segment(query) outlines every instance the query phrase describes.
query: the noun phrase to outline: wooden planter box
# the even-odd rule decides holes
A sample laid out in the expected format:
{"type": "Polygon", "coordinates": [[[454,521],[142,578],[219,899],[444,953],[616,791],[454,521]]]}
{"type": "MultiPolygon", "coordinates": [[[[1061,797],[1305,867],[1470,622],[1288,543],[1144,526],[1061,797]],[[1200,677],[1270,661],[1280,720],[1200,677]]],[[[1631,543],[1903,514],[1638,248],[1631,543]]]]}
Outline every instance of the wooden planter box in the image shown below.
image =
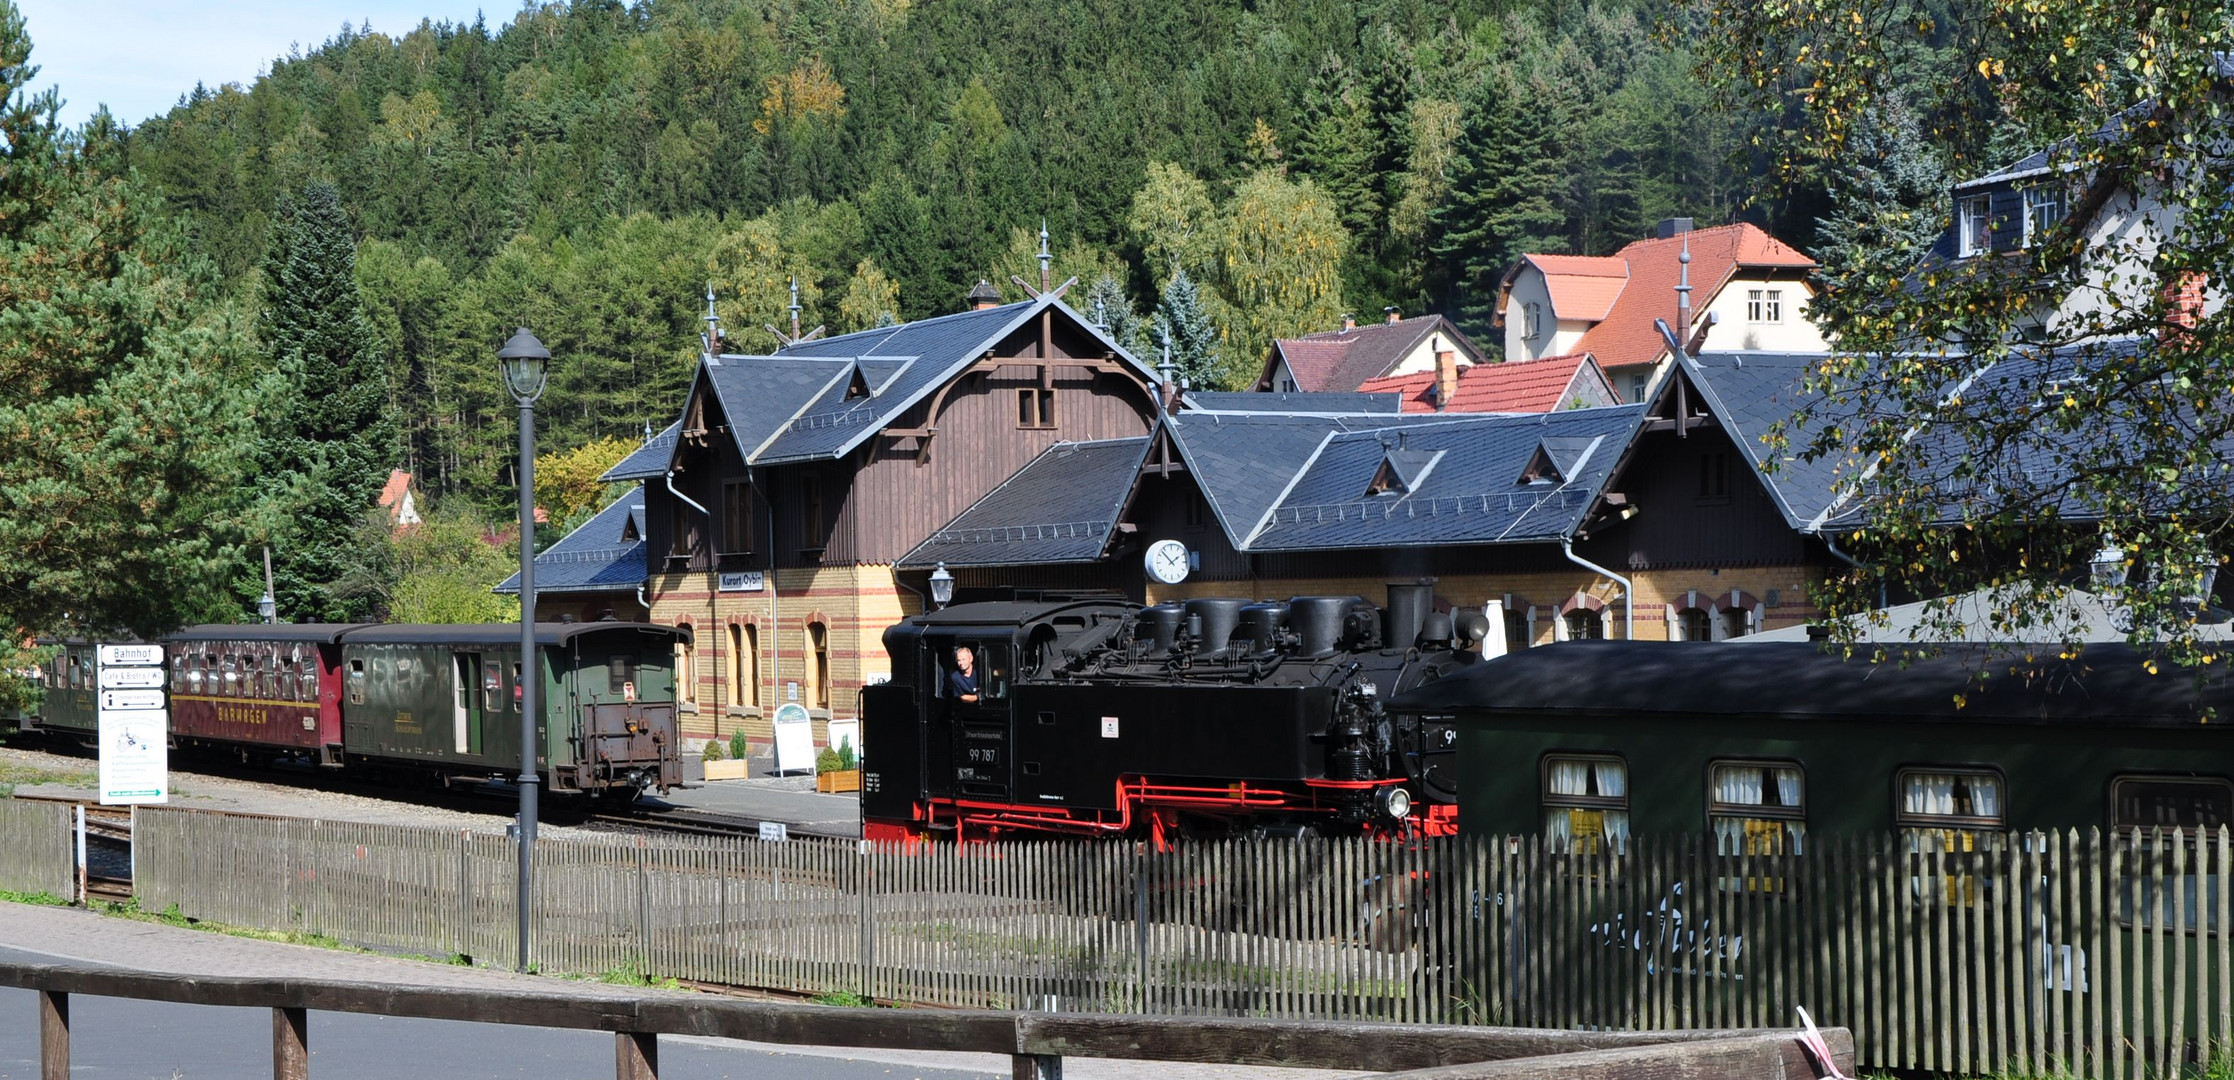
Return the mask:
{"type": "Polygon", "coordinates": [[[816,788],[819,793],[835,793],[858,792],[861,787],[861,771],[857,769],[835,770],[818,774],[816,778],[816,788]]]}
{"type": "Polygon", "coordinates": [[[725,759],[704,762],[705,781],[747,779],[750,761],[741,759],[725,759]]]}

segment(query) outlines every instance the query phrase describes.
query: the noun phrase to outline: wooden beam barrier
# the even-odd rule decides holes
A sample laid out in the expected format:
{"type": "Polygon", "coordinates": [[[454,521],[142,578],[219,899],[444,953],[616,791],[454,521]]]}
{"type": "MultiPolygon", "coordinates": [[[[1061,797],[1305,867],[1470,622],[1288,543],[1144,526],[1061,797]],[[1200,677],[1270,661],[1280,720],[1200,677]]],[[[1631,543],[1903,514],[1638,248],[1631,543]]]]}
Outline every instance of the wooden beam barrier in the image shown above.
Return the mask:
{"type": "Polygon", "coordinates": [[[309,1073],[307,1022],[307,1010],[299,1007],[274,1007],[272,1011],[273,1033],[273,1075],[276,1080],[307,1080],[309,1073]]]}
{"type": "MultiPolygon", "coordinates": [[[[1733,1062],[1736,1071],[1713,1075],[1811,1078],[1793,1032],[1775,1029],[1639,1032],[1598,1032],[1448,1025],[942,1010],[866,1009],[624,990],[494,990],[309,979],[210,977],[59,965],[0,962],[0,985],[40,991],[43,1080],[68,1080],[67,995],[80,994],[197,1004],[274,1009],[274,1077],[307,1075],[307,1010],[616,1032],[618,1080],[657,1080],[657,1035],[700,1035],[766,1043],[982,1053],[1010,1056],[1016,1077],[1058,1078],[1063,1056],[1372,1071],[1446,1070],[1419,1074],[1441,1080],[1540,1075],[1686,1079],[1733,1062]],[[298,1059],[304,1072],[286,1071],[298,1059]],[[1769,1072],[1770,1056],[1783,1064],[1769,1072]]],[[[1844,1028],[1825,1030],[1842,1071],[1852,1068],[1853,1042],[1844,1028]]]]}

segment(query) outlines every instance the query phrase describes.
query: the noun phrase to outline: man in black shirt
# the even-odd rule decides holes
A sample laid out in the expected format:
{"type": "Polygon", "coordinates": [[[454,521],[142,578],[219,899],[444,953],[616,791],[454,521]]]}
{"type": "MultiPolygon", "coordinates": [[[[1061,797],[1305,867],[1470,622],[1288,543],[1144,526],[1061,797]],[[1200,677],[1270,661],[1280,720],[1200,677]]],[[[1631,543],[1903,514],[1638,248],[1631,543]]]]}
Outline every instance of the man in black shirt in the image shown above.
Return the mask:
{"type": "Polygon", "coordinates": [[[974,671],[974,652],[969,646],[957,646],[954,653],[956,668],[947,674],[948,696],[957,701],[974,703],[979,700],[979,683],[974,671]]]}

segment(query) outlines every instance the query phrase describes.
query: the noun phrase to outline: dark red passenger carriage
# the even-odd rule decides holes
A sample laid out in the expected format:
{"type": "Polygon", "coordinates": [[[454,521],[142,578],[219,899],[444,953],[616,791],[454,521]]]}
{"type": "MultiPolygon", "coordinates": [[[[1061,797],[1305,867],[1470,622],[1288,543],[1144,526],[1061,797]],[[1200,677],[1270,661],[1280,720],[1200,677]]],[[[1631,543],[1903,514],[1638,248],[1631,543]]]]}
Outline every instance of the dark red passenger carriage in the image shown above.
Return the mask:
{"type": "Polygon", "coordinates": [[[342,761],[341,678],[341,636],[360,624],[195,625],[163,639],[170,669],[171,729],[179,744],[219,747],[262,759],[305,755],[322,764],[337,765],[342,761]]]}

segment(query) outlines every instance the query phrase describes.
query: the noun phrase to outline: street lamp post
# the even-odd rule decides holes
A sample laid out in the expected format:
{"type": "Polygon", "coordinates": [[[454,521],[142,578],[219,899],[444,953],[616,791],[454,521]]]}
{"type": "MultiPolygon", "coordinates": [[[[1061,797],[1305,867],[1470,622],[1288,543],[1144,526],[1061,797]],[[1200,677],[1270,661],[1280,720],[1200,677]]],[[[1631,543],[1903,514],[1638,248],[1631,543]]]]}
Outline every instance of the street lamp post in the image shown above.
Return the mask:
{"type": "Polygon", "coordinates": [[[540,777],[537,765],[536,724],[539,704],[540,666],[535,640],[534,531],[534,405],[546,386],[550,351],[523,326],[502,347],[498,354],[504,383],[519,405],[519,496],[521,647],[519,671],[520,747],[517,908],[518,949],[517,970],[528,970],[532,891],[532,857],[536,836],[540,777]]]}
{"type": "Polygon", "coordinates": [[[952,601],[956,581],[941,560],[929,578],[929,583],[931,598],[937,609],[942,609],[952,601]]]}

